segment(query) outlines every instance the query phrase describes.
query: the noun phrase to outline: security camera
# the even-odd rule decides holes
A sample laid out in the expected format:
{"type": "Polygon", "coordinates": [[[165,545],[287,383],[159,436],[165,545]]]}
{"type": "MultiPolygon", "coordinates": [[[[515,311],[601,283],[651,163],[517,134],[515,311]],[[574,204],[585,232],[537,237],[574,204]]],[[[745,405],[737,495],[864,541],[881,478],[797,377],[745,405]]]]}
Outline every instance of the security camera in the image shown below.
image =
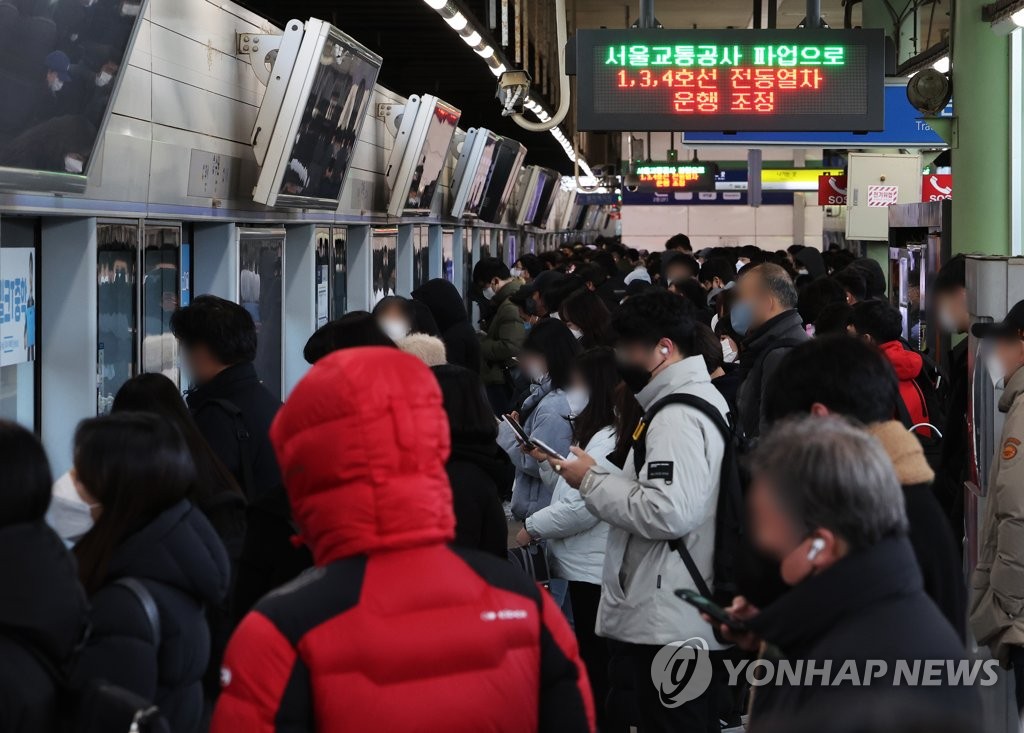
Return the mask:
{"type": "Polygon", "coordinates": [[[526,70],[512,70],[503,72],[499,78],[496,97],[502,104],[502,116],[509,116],[518,115],[525,113],[525,105],[529,94],[532,78],[526,70]]]}
{"type": "Polygon", "coordinates": [[[924,69],[910,78],[907,87],[907,97],[913,107],[926,116],[933,116],[939,114],[946,106],[952,97],[952,85],[950,75],[934,69],[924,69]]]}
{"type": "Polygon", "coordinates": [[[640,186],[640,179],[638,175],[630,173],[623,176],[623,185],[626,190],[630,192],[636,192],[640,186]]]}

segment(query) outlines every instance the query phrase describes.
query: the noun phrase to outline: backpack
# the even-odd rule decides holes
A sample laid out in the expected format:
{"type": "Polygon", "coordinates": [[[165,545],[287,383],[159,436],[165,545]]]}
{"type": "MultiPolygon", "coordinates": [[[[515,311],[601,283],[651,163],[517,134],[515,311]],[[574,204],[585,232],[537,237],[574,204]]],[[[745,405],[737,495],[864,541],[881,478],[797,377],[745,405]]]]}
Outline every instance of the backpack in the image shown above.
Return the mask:
{"type": "MultiPolygon", "coordinates": [[[[17,633],[11,633],[9,637],[30,654],[54,682],[59,714],[58,730],[62,733],[170,733],[169,725],[157,706],[127,689],[96,679],[88,680],[79,688],[72,684],[65,670],[61,669],[35,645],[17,633]]],[[[133,578],[120,578],[113,583],[127,589],[136,597],[148,618],[153,644],[159,649],[161,637],[159,610],[153,597],[141,582],[133,578]]]]}
{"type": "Polygon", "coordinates": [[[656,414],[668,405],[682,405],[696,410],[708,418],[721,433],[725,446],[721,467],[720,483],[715,522],[716,527],[713,560],[714,588],[709,588],[681,537],[669,542],[671,548],[679,554],[689,573],[698,592],[724,606],[730,605],[736,594],[736,574],[741,558],[745,533],[744,500],[737,457],[739,441],[733,429],[717,408],[702,398],[687,393],[675,393],[655,402],[645,413],[633,436],[633,451],[634,467],[638,478],[646,459],[646,431],[656,414]]]}

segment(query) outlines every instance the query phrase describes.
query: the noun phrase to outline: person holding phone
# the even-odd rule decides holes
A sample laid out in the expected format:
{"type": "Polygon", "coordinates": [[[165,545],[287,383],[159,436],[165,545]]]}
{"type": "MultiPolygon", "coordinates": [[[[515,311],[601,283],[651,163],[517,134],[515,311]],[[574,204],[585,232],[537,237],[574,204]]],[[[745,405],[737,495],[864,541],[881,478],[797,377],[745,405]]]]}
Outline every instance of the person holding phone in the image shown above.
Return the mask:
{"type": "MultiPolygon", "coordinates": [[[[570,382],[570,372],[573,361],[580,352],[579,343],[566,326],[558,320],[547,319],[530,331],[519,357],[520,368],[531,380],[530,392],[519,411],[510,413],[511,417],[521,425],[526,435],[537,438],[553,450],[563,455],[568,455],[572,440],[572,426],[569,420],[571,409],[565,392],[570,382]]],[[[498,443],[506,452],[517,469],[511,504],[513,516],[519,520],[524,520],[535,512],[549,505],[555,486],[555,480],[545,481],[541,474],[539,462],[528,452],[536,446],[525,446],[522,436],[518,435],[506,419],[499,424],[498,443]]]]}
{"type": "Polygon", "coordinates": [[[898,662],[908,664],[939,659],[944,670],[965,660],[964,646],[950,623],[924,591],[921,572],[907,535],[908,523],[900,484],[890,458],[875,438],[840,418],[804,416],[779,423],[762,439],[750,462],[753,479],[749,497],[751,538],[758,548],[778,561],[789,591],[761,611],[740,596],[724,611],[746,628],[738,631],[735,623],[716,623],[722,635],[748,650],[798,663],[821,665],[831,659],[832,671],[826,678],[804,677],[799,687],[781,679],[755,689],[749,728],[755,732],[770,724],[790,721],[813,710],[828,709],[839,719],[844,711],[871,704],[884,693],[898,693],[908,705],[924,710],[946,709],[951,720],[977,720],[978,697],[971,685],[952,683],[944,673],[936,684],[901,685],[894,671],[898,662]],[[854,663],[858,686],[832,684],[841,666],[854,663]],[[884,662],[887,674],[871,676],[865,671],[876,662],[884,662]]]}
{"type": "MultiPolygon", "coordinates": [[[[526,545],[533,541],[546,540],[553,576],[568,580],[576,634],[592,686],[597,707],[599,729],[606,730],[603,712],[607,689],[607,670],[609,657],[607,641],[596,634],[597,613],[601,594],[601,581],[609,526],[587,508],[582,496],[565,482],[547,461],[551,456],[538,447],[529,454],[539,463],[542,480],[555,486],[550,505],[530,515],[516,537],[517,544],[526,545]]],[[[614,352],[611,348],[596,348],[585,352],[575,361],[566,395],[572,419],[573,443],[595,456],[610,470],[619,470],[605,458],[615,450],[617,437],[615,407],[615,396],[620,383],[614,352]]]]}

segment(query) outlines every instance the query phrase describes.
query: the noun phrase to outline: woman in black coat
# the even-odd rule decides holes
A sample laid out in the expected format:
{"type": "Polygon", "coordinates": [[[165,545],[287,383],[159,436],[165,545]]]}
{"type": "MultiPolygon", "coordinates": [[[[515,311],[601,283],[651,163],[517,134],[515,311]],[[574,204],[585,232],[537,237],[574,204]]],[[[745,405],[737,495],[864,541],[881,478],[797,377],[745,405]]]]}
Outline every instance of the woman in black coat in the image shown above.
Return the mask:
{"type": "Polygon", "coordinates": [[[456,523],[456,535],[454,544],[490,552],[502,558],[507,558],[508,532],[501,497],[510,492],[514,474],[514,467],[496,443],[497,431],[496,423],[478,376],[465,368],[450,364],[433,368],[441,389],[451,432],[451,453],[446,467],[451,485],[456,523]]]}
{"type": "Polygon", "coordinates": [[[81,423],[76,434],[73,478],[81,498],[92,507],[95,524],[73,549],[79,561],[79,575],[92,603],[92,632],[75,670],[75,679],[103,678],[157,703],[175,733],[191,733],[202,730],[205,698],[201,682],[210,656],[210,636],[204,608],[224,602],[229,586],[229,561],[224,547],[207,518],[186,499],[198,477],[183,436],[170,423],[151,414],[126,412],[81,423]],[[144,598],[123,583],[138,583],[157,609],[156,625],[144,606],[144,598]]]}
{"type": "Polygon", "coordinates": [[[462,366],[476,373],[480,371],[480,346],[479,339],[470,321],[464,300],[454,285],[449,281],[440,278],[431,280],[412,292],[413,300],[426,305],[430,310],[437,324],[442,339],[445,343],[448,363],[462,366]]]}
{"type": "Polygon", "coordinates": [[[57,729],[56,684],[49,669],[67,667],[86,632],[88,621],[88,606],[73,560],[62,542],[43,520],[50,498],[52,480],[45,452],[36,437],[12,422],[0,421],[0,469],[4,476],[3,490],[0,494],[0,618],[0,729],[6,733],[54,733],[57,729]]]}

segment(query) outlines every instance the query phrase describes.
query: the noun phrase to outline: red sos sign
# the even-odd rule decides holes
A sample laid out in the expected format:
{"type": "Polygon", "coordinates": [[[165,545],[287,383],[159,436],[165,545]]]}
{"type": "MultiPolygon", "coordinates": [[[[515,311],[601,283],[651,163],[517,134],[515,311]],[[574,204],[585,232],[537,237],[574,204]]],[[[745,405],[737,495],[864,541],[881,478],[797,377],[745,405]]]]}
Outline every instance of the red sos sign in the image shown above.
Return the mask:
{"type": "Polygon", "coordinates": [[[823,175],[819,177],[818,200],[818,206],[824,206],[847,205],[847,176],[841,176],[823,175]]]}
{"type": "Polygon", "coordinates": [[[922,185],[922,202],[928,202],[939,201],[952,198],[952,174],[930,174],[923,176],[922,185]]]}

